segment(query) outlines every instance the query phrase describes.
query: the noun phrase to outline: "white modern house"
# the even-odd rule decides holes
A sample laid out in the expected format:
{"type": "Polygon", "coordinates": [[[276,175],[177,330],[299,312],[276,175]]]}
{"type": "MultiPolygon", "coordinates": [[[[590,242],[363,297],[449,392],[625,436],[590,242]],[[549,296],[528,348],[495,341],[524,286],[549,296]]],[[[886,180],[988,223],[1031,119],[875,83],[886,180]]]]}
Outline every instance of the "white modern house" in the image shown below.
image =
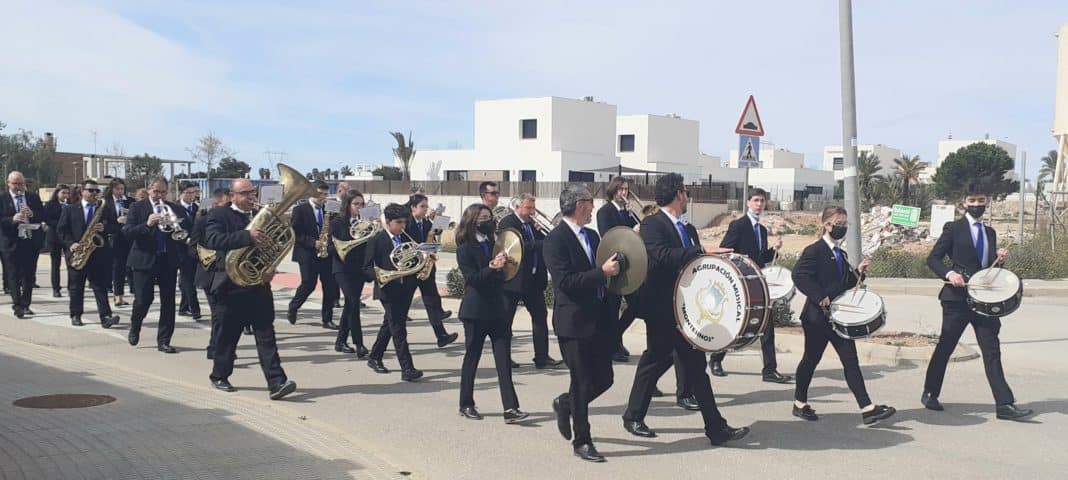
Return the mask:
{"type": "MultiPolygon", "coordinates": [[[[895,148],[880,144],[862,144],[857,146],[857,154],[866,153],[870,156],[878,156],[883,175],[895,169],[894,159],[900,158],[902,154],[900,149],[895,148]]],[[[840,180],[844,178],[844,153],[841,145],[828,145],[824,147],[822,169],[834,172],[835,180],[840,180]]]]}
{"type": "Polygon", "coordinates": [[[706,180],[709,169],[722,163],[719,157],[702,154],[699,150],[699,121],[685,119],[675,114],[661,115],[640,114],[620,116],[616,120],[617,137],[616,141],[617,153],[623,166],[636,169],[660,172],[673,172],[682,174],[688,183],[706,180]]]}
{"type": "MultiPolygon", "coordinates": [[[[793,152],[785,148],[780,148],[774,147],[768,148],[762,144],[759,153],[759,158],[762,168],[804,168],[804,153],[793,152]]],[[[737,168],[739,153],[737,149],[730,149],[729,156],[728,166],[732,168],[737,168]]]]}

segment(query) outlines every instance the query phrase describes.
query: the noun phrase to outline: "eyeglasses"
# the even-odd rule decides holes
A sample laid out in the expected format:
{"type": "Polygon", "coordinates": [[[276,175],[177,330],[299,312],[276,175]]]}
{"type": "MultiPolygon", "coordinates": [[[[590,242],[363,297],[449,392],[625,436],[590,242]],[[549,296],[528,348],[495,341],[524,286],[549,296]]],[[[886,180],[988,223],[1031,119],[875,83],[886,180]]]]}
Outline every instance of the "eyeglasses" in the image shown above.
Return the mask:
{"type": "Polygon", "coordinates": [[[238,191],[233,191],[232,193],[234,194],[248,196],[252,195],[256,195],[256,190],[252,189],[254,190],[238,191]]]}
{"type": "Polygon", "coordinates": [[[847,227],[849,223],[845,222],[838,222],[836,223],[832,223],[829,225],[840,227],[847,227]]]}

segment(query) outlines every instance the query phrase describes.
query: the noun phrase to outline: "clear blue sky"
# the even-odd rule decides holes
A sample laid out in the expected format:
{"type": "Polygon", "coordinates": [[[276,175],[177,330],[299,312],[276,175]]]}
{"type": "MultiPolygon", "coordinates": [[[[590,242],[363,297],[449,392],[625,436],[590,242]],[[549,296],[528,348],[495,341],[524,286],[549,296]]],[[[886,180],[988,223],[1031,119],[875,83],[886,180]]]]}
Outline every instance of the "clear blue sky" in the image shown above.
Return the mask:
{"type": "MultiPolygon", "coordinates": [[[[733,128],[747,95],[755,94],[770,142],[805,154],[809,165],[821,162],[823,145],[841,143],[837,1],[691,2],[556,1],[534,2],[450,1],[268,2],[109,1],[87,2],[0,0],[6,23],[0,31],[0,120],[15,128],[55,132],[63,151],[93,151],[93,130],[101,153],[117,142],[129,154],[145,152],[183,160],[198,138],[211,129],[253,167],[265,166],[267,150],[288,152],[288,161],[303,170],[391,162],[389,130],[413,131],[417,148],[473,145],[473,104],[477,99],[535,96],[593,97],[617,105],[620,114],[675,113],[701,122],[701,151],[723,157],[738,144],[733,128]]],[[[938,140],[951,133],[957,138],[1000,137],[1028,151],[1030,167],[1055,144],[1049,133],[1053,114],[1057,28],[1068,19],[1067,1],[900,1],[856,1],[854,6],[860,143],[884,143],[934,161],[938,140]]]]}

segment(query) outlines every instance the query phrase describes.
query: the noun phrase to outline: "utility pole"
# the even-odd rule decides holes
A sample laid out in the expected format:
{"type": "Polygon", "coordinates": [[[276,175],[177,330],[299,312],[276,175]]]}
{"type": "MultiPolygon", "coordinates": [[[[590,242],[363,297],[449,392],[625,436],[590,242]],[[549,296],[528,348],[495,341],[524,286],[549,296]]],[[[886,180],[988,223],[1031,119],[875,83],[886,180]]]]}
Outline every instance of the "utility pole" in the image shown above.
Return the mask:
{"type": "Polygon", "coordinates": [[[844,162],[844,202],[848,215],[847,250],[854,266],[861,261],[862,250],[861,219],[857,170],[857,130],[852,17],[852,7],[851,0],[839,0],[839,7],[841,83],[843,144],[844,162]]]}
{"type": "Polygon", "coordinates": [[[1025,198],[1024,198],[1026,182],[1026,150],[1021,153],[1021,177],[1019,193],[1019,208],[1018,229],[1017,244],[1023,244],[1024,235],[1023,231],[1024,225],[1025,198]]]}

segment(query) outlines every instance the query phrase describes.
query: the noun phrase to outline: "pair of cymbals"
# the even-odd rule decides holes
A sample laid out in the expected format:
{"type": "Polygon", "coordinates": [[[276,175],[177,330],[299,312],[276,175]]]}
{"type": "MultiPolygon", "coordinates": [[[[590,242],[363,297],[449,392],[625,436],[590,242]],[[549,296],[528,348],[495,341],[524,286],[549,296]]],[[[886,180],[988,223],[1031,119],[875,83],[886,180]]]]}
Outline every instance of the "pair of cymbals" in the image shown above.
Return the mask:
{"type": "Polygon", "coordinates": [[[517,229],[508,228],[503,230],[498,233],[492,251],[491,258],[496,257],[496,255],[503,252],[507,258],[507,262],[502,269],[505,275],[505,281],[510,281],[517,275],[523,258],[523,243],[522,236],[517,229]]]}
{"type": "Polygon", "coordinates": [[[644,282],[648,268],[648,257],[645,245],[639,234],[629,227],[617,226],[609,230],[602,238],[597,250],[596,259],[596,266],[600,266],[614,254],[620,265],[620,273],[608,279],[607,289],[617,295],[627,295],[637,290],[644,282]]]}

